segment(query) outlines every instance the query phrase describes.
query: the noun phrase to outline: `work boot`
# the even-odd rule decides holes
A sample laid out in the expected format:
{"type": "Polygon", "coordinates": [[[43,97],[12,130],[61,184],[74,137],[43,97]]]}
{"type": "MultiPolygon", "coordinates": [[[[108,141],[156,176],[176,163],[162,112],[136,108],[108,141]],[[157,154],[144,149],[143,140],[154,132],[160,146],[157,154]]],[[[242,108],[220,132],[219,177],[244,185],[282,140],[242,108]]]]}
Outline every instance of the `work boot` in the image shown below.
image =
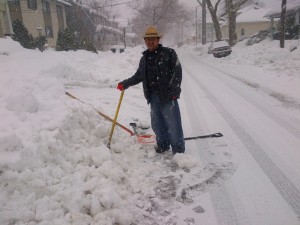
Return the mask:
{"type": "Polygon", "coordinates": [[[164,149],[157,146],[154,147],[157,153],[162,153],[169,150],[169,147],[168,149],[164,149]]]}
{"type": "Polygon", "coordinates": [[[177,153],[182,153],[182,154],[186,151],[184,150],[177,150],[179,151],[173,150],[173,155],[175,155],[177,153]]]}

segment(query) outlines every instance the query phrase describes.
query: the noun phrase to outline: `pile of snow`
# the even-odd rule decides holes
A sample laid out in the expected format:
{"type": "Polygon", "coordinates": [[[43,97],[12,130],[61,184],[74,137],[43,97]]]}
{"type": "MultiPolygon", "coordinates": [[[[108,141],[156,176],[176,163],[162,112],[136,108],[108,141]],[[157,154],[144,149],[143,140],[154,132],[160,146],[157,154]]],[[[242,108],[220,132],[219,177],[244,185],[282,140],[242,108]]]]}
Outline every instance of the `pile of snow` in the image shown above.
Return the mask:
{"type": "Polygon", "coordinates": [[[249,46],[245,44],[246,40],[239,42],[232,48],[232,52],[229,56],[222,58],[216,58],[211,54],[207,54],[210,43],[209,43],[195,47],[185,47],[189,50],[193,50],[199,59],[203,62],[209,64],[214,63],[214,67],[221,70],[226,67],[235,78],[251,86],[259,89],[275,97],[289,107],[298,108],[300,107],[300,100],[299,96],[300,92],[299,86],[300,82],[300,46],[295,50],[291,52],[290,49],[291,41],[287,40],[286,39],[285,48],[279,48],[279,41],[275,40],[266,39],[259,43],[249,46]]]}
{"type": "Polygon", "coordinates": [[[279,74],[283,74],[300,78],[300,73],[299,75],[300,67],[299,63],[300,59],[300,50],[298,49],[292,52],[289,51],[289,40],[286,41],[286,48],[283,49],[279,47],[279,41],[266,39],[266,40],[251,46],[245,46],[245,42],[239,42],[233,49],[232,55],[227,58],[223,58],[223,61],[227,63],[229,62],[235,64],[250,64],[259,66],[278,73],[279,74]]]}
{"type": "MultiPolygon", "coordinates": [[[[245,40],[237,43],[232,49],[232,53],[228,56],[223,58],[215,59],[219,63],[241,65],[253,65],[264,68],[269,71],[273,71],[278,74],[282,74],[294,77],[300,78],[300,73],[299,75],[300,67],[300,46],[294,51],[290,52],[290,47],[293,43],[287,39],[285,44],[285,48],[283,49],[279,47],[279,41],[267,39],[259,43],[249,46],[244,43],[248,40],[245,40]]],[[[202,45],[192,48],[200,55],[203,60],[212,61],[213,56],[207,54],[210,43],[205,44],[207,45],[202,45]]]]}
{"type": "Polygon", "coordinates": [[[139,156],[144,153],[150,157],[156,157],[153,148],[149,148],[148,152],[141,152],[140,147],[131,136],[116,128],[111,151],[106,145],[111,124],[101,118],[93,108],[88,105],[72,99],[65,95],[66,87],[73,87],[78,83],[92,87],[113,89],[119,93],[115,88],[118,81],[133,74],[139,61],[141,48],[130,49],[123,54],[114,54],[110,52],[95,54],[86,51],[68,52],[58,52],[51,50],[43,51],[23,49],[18,43],[8,39],[0,39],[0,191],[0,224],[47,224],[51,225],[74,224],[129,225],[138,214],[135,210],[148,210],[149,206],[149,198],[154,196],[154,185],[156,181],[148,177],[156,167],[139,162],[139,156]]]}

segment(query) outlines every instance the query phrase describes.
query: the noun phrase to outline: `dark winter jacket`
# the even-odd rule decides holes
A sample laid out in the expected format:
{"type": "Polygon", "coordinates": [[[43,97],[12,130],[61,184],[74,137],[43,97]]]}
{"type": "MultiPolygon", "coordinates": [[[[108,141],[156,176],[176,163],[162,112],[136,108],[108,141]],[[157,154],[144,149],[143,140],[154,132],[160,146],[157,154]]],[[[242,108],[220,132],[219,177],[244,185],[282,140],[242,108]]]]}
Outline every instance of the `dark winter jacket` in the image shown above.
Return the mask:
{"type": "MultiPolygon", "coordinates": [[[[158,85],[159,90],[157,94],[159,95],[161,102],[167,102],[171,100],[175,97],[176,98],[180,98],[181,89],[180,87],[182,79],[182,68],[176,53],[173,49],[164,47],[160,44],[158,50],[157,48],[158,54],[156,58],[156,73],[158,85]]],[[[121,82],[125,89],[129,87],[137,84],[143,81],[143,86],[145,98],[146,98],[148,103],[150,103],[150,92],[147,76],[146,64],[147,62],[147,54],[149,53],[149,49],[143,52],[143,56],[140,60],[139,66],[136,72],[132,77],[121,82]]]]}

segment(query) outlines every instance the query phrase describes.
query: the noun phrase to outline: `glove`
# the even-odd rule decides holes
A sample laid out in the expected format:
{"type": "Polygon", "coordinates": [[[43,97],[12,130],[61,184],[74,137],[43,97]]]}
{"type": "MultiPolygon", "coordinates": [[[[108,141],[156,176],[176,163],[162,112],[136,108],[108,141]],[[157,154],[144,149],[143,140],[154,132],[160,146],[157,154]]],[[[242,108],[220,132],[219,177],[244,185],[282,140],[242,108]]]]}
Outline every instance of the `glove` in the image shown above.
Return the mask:
{"type": "Polygon", "coordinates": [[[118,83],[117,88],[117,89],[121,91],[125,90],[124,86],[122,85],[124,84],[118,83]]]}

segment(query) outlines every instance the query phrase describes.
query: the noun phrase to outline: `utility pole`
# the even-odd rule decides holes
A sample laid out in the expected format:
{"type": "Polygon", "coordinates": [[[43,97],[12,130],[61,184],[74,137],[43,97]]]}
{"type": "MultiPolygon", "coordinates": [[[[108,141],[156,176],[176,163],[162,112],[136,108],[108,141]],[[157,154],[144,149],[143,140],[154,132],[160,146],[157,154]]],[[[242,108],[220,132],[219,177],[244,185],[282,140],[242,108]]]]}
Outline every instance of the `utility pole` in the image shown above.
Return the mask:
{"type": "Polygon", "coordinates": [[[123,31],[123,35],[124,43],[124,47],[126,50],[126,30],[124,26],[123,31]]]}
{"type": "Polygon", "coordinates": [[[285,24],[286,12],[287,0],[282,0],[281,11],[280,25],[281,29],[280,42],[280,47],[283,48],[284,48],[285,42],[285,24]]]}
{"type": "Polygon", "coordinates": [[[202,43],[203,45],[206,44],[206,0],[202,0],[202,43]]]}
{"type": "Polygon", "coordinates": [[[195,42],[197,47],[198,32],[198,28],[197,15],[197,8],[198,8],[196,5],[196,37],[195,42]]]}

